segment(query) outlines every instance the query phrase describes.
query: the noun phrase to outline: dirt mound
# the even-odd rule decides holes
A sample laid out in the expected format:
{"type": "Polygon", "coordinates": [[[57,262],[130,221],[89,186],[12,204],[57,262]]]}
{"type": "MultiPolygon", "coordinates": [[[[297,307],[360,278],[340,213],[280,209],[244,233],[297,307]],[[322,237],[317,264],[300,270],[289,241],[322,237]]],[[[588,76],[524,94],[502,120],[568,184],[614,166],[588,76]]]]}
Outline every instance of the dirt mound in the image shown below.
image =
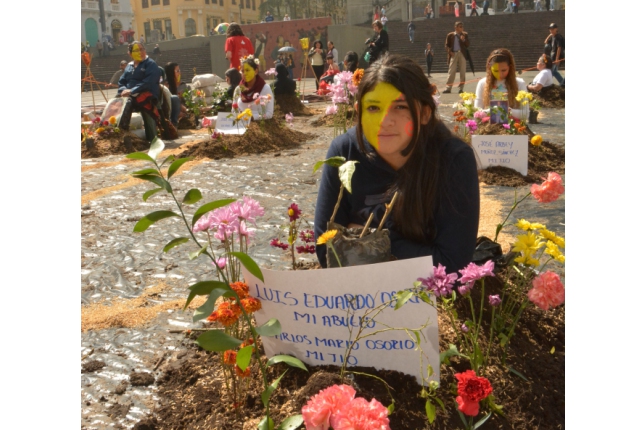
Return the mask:
{"type": "MultiPolygon", "coordinates": [[[[316,126],[323,126],[334,127],[335,123],[339,116],[335,114],[333,115],[324,115],[319,118],[311,123],[311,125],[316,126]]],[[[356,111],[353,108],[349,108],[347,112],[347,130],[355,124],[356,111]]]]}
{"type": "Polygon", "coordinates": [[[284,119],[284,114],[291,113],[295,116],[312,116],[313,114],[300,100],[297,96],[293,95],[275,95],[275,110],[274,117],[276,117],[284,119]]]}
{"type": "Polygon", "coordinates": [[[184,116],[179,119],[177,129],[179,130],[183,129],[187,129],[191,130],[196,128],[198,124],[195,115],[190,113],[190,114],[184,116]]]}
{"type": "MultiPolygon", "coordinates": [[[[491,381],[495,402],[503,407],[504,416],[493,414],[483,427],[487,429],[512,429],[565,428],[564,393],[564,338],[565,318],[564,305],[549,312],[530,307],[525,310],[505,357],[505,365],[494,362],[486,368],[485,376],[491,381]]],[[[262,389],[256,363],[251,369],[252,377],[246,379],[247,386],[244,401],[235,405],[230,391],[225,385],[219,354],[199,351],[194,347],[186,356],[163,366],[163,375],[158,379],[160,406],[155,409],[152,416],[141,421],[135,428],[173,429],[178,428],[216,428],[234,430],[254,428],[264,413],[260,396],[262,389]]],[[[348,374],[344,382],[354,387],[358,395],[369,400],[374,397],[386,406],[391,403],[390,391],[395,403],[395,410],[390,416],[390,428],[396,430],[416,430],[426,427],[425,400],[420,397],[421,388],[412,376],[394,371],[355,367],[349,370],[377,376],[389,384],[389,389],[377,379],[358,374],[348,374]]],[[[309,372],[290,367],[272,396],[270,406],[276,425],[288,416],[298,413],[311,396],[323,389],[339,382],[339,369],[334,366],[309,367],[309,372]]],[[[439,395],[447,410],[438,409],[436,422],[429,429],[449,429],[462,427],[455,405],[455,373],[469,369],[468,360],[452,357],[450,366],[442,367],[439,395]]],[[[440,349],[445,351],[454,341],[455,331],[446,318],[439,321],[440,349]]],[[[496,278],[487,278],[485,295],[500,293],[501,281],[496,278]]],[[[268,378],[271,382],[285,371],[287,365],[279,364],[268,369],[268,378]]],[[[465,301],[457,301],[456,309],[462,319],[471,317],[465,301]]],[[[480,338],[481,345],[486,342],[487,333],[481,331],[480,338]]],[[[481,289],[477,288],[471,291],[479,301],[481,289]]],[[[484,316],[487,321],[492,313],[485,309],[484,316]]]]}
{"type": "Polygon", "coordinates": [[[314,135],[293,130],[283,122],[273,119],[264,121],[261,126],[260,121],[252,122],[244,135],[225,135],[215,140],[211,139],[196,142],[180,153],[178,157],[208,158],[212,159],[229,158],[245,154],[258,154],[268,152],[273,152],[297,147],[302,143],[314,137],[314,135]]]}
{"type": "Polygon", "coordinates": [[[540,105],[547,108],[565,108],[565,89],[557,85],[553,85],[548,87],[544,88],[538,93],[532,93],[534,99],[539,101],[540,105]]]}
{"type": "Polygon", "coordinates": [[[122,132],[105,138],[98,137],[95,141],[95,146],[91,149],[87,149],[84,141],[81,145],[81,159],[102,157],[115,154],[127,154],[131,152],[142,151],[145,151],[149,149],[150,145],[145,139],[141,138],[130,132],[122,132]],[[127,149],[124,143],[124,137],[126,136],[130,137],[132,143],[133,151],[127,149]]]}

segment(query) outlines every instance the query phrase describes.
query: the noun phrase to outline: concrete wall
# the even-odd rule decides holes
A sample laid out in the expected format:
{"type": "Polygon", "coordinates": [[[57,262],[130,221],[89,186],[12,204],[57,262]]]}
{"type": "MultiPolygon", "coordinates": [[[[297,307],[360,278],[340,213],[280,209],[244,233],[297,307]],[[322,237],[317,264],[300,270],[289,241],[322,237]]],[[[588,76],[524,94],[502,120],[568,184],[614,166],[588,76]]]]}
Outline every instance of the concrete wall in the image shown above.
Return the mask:
{"type": "Polygon", "coordinates": [[[224,50],[226,39],[226,35],[218,35],[214,36],[210,36],[210,52],[211,64],[212,72],[217,75],[223,78],[226,71],[229,67],[229,63],[226,59],[224,50]]]}
{"type": "Polygon", "coordinates": [[[336,62],[341,62],[348,51],[355,51],[361,59],[366,48],[365,44],[365,40],[374,36],[374,32],[371,28],[342,25],[332,25],[328,27],[329,39],[333,42],[341,58],[336,62]]]}

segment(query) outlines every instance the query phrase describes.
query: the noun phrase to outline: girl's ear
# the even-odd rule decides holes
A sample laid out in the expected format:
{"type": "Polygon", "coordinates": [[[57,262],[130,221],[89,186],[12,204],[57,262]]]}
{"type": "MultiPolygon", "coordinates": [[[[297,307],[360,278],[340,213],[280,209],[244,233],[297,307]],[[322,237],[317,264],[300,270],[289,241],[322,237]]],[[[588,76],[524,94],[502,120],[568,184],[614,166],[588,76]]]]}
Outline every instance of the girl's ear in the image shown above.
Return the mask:
{"type": "Polygon", "coordinates": [[[420,121],[421,125],[427,125],[430,119],[432,111],[431,111],[430,107],[425,105],[424,107],[423,105],[420,115],[420,121]]]}

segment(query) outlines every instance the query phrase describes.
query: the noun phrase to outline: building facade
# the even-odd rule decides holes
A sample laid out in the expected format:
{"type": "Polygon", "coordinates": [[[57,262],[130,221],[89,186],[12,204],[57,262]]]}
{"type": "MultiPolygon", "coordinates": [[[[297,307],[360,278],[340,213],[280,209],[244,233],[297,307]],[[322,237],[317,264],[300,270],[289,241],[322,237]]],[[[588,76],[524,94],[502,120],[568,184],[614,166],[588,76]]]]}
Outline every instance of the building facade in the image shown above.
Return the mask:
{"type": "MultiPolygon", "coordinates": [[[[87,40],[93,48],[99,40],[109,40],[116,45],[120,44],[121,35],[126,35],[128,30],[134,29],[134,17],[131,6],[130,0],[81,0],[81,40],[84,44],[87,40]]],[[[127,38],[123,37],[125,44],[127,38]]]]}

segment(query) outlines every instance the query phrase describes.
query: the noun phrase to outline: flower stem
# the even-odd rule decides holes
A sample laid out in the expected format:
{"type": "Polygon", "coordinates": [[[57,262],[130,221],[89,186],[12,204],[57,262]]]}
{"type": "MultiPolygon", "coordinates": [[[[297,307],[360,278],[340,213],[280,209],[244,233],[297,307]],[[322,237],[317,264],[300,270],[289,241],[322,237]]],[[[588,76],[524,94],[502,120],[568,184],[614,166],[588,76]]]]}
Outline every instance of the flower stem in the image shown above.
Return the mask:
{"type": "Polygon", "coordinates": [[[499,224],[496,230],[496,234],[494,240],[492,241],[497,242],[498,236],[503,227],[506,223],[512,213],[519,204],[531,195],[531,191],[526,195],[519,201],[517,199],[517,189],[515,192],[514,203],[511,208],[510,212],[507,215],[503,222],[499,224]]]}
{"type": "Polygon", "coordinates": [[[338,263],[339,267],[342,267],[340,260],[334,247],[332,243],[332,240],[327,241],[327,243],[328,246],[332,251],[338,263]]]}

